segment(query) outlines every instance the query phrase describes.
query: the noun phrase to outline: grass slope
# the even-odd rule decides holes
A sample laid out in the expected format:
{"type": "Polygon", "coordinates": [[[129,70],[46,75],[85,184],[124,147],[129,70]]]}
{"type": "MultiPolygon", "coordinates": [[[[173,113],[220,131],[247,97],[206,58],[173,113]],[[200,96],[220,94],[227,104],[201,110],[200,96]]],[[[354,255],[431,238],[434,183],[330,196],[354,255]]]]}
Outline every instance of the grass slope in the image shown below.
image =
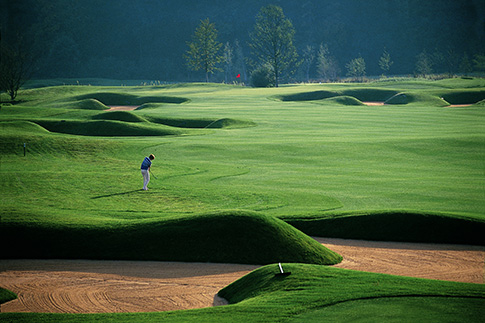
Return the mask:
{"type": "Polygon", "coordinates": [[[95,121],[73,120],[66,121],[66,120],[38,120],[35,122],[52,132],[75,135],[94,136],[160,136],[181,135],[189,132],[167,126],[144,123],[125,122],[114,120],[99,120],[95,121]]]}
{"type": "Polygon", "coordinates": [[[290,224],[309,235],[318,236],[370,240],[439,243],[480,245],[485,245],[483,234],[485,230],[485,220],[449,214],[437,214],[422,212],[400,211],[373,211],[371,212],[361,212],[346,214],[325,215],[300,218],[289,217],[284,219],[290,224]]]}
{"type": "Polygon", "coordinates": [[[13,300],[17,298],[17,295],[14,293],[10,291],[0,287],[0,305],[9,301],[13,300]]]}
{"type": "Polygon", "coordinates": [[[261,264],[267,264],[282,261],[331,265],[342,261],[341,256],[331,251],[281,220],[264,215],[240,212],[229,212],[228,213],[201,215],[152,221],[133,221],[106,226],[68,225],[44,225],[4,223],[0,229],[2,240],[16,242],[16,247],[5,250],[3,256],[9,258],[25,257],[30,258],[114,259],[207,262],[261,264]]]}

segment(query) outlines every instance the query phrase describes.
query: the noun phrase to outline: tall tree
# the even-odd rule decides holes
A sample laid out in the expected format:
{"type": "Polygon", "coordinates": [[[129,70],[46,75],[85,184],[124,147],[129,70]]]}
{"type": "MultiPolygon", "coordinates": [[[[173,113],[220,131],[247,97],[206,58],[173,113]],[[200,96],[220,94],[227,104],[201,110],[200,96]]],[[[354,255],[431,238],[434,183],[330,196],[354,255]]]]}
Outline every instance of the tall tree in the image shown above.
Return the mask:
{"type": "Polygon", "coordinates": [[[327,44],[321,43],[319,49],[317,56],[317,69],[318,75],[326,81],[331,80],[335,81],[340,73],[340,69],[337,61],[334,57],[330,55],[330,52],[327,44]]]}
{"type": "Polygon", "coordinates": [[[384,75],[389,72],[390,69],[394,62],[391,60],[391,56],[390,55],[385,48],[384,51],[382,55],[379,60],[379,65],[384,75]]]}
{"type": "Polygon", "coordinates": [[[275,87],[278,87],[280,76],[297,62],[298,56],[296,49],[293,43],[295,31],[290,20],[286,18],[281,7],[273,5],[269,5],[265,7],[262,7],[256,17],[256,22],[254,26],[254,30],[250,35],[251,41],[250,46],[254,55],[258,58],[260,65],[268,64],[271,66],[274,76],[275,87]]]}
{"type": "Polygon", "coordinates": [[[433,72],[432,66],[433,67],[432,61],[430,57],[424,49],[417,57],[415,72],[415,74],[425,77],[433,72]]]}
{"type": "Polygon", "coordinates": [[[20,39],[15,47],[1,42],[1,35],[0,38],[0,91],[6,91],[10,97],[12,102],[17,96],[18,92],[21,87],[27,80],[30,76],[32,65],[27,54],[27,52],[21,44],[20,39]]]}
{"type": "Polygon", "coordinates": [[[353,59],[346,65],[347,69],[347,76],[358,78],[362,79],[360,80],[362,81],[364,76],[366,75],[365,68],[366,70],[365,60],[361,57],[353,59]]]}
{"type": "Polygon", "coordinates": [[[315,58],[315,50],[314,46],[310,45],[307,45],[305,49],[303,51],[303,61],[305,72],[306,81],[309,82],[310,76],[310,70],[312,65],[315,58]]]}
{"type": "Polygon", "coordinates": [[[478,71],[485,71],[485,55],[476,54],[474,57],[473,61],[475,69],[478,71]]]}
{"type": "Polygon", "coordinates": [[[234,43],[234,69],[236,73],[243,82],[247,82],[247,77],[246,64],[244,55],[243,50],[238,40],[236,39],[234,43]]]}
{"type": "Polygon", "coordinates": [[[472,63],[469,58],[467,53],[465,52],[462,58],[461,62],[459,66],[459,72],[464,74],[467,75],[472,72],[473,72],[473,68],[472,63]]]}
{"type": "Polygon", "coordinates": [[[188,42],[189,49],[186,53],[186,58],[188,67],[193,70],[202,70],[205,72],[206,82],[209,82],[209,75],[221,69],[216,67],[219,62],[220,63],[223,57],[219,55],[219,51],[223,44],[217,41],[217,31],[214,23],[210,23],[209,19],[207,18],[200,23],[192,37],[192,42],[188,42]]]}
{"type": "Polygon", "coordinates": [[[229,42],[226,42],[223,52],[224,71],[225,77],[225,82],[228,83],[232,81],[233,71],[232,72],[233,66],[233,50],[229,42]]]}

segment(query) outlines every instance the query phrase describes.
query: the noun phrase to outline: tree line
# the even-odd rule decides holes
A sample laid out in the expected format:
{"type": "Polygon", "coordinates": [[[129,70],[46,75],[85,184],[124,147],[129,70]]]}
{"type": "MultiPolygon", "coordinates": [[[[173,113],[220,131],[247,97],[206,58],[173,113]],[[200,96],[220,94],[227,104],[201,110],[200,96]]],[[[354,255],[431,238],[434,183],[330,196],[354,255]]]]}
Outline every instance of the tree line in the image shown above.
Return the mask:
{"type": "Polygon", "coordinates": [[[296,59],[284,73],[278,76],[278,82],[318,80],[332,80],[346,77],[361,78],[365,75],[426,75],[430,73],[462,73],[483,72],[485,3],[475,0],[384,0],[340,0],[308,0],[299,2],[288,0],[219,0],[141,1],[121,0],[114,2],[98,0],[18,0],[0,2],[0,24],[3,45],[15,48],[19,39],[23,40],[23,47],[36,63],[31,75],[36,78],[68,78],[99,77],[119,79],[150,79],[166,81],[206,81],[206,74],[201,70],[196,71],[187,64],[187,44],[202,20],[209,19],[218,32],[217,39],[222,44],[219,55],[223,58],[216,64],[214,73],[208,73],[212,81],[231,82],[241,80],[248,83],[251,73],[257,72],[264,78],[271,66],[263,63],[257,53],[255,37],[262,38],[255,29],[262,9],[276,2],[292,26],[292,45],[296,50],[296,59]]]}
{"type": "MultiPolygon", "coordinates": [[[[336,58],[332,56],[327,44],[320,44],[318,51],[311,45],[307,45],[300,58],[294,45],[295,30],[290,20],[286,18],[281,7],[274,5],[263,6],[257,15],[253,30],[250,34],[249,46],[252,54],[256,61],[246,60],[252,68],[251,81],[252,86],[278,86],[282,77],[291,78],[299,67],[306,81],[310,81],[310,71],[315,65],[319,78],[328,81],[336,81],[341,77],[342,71],[336,58]]],[[[206,82],[209,82],[209,75],[219,71],[225,72],[225,82],[234,69],[232,62],[233,49],[228,41],[221,52],[222,45],[217,39],[218,32],[214,24],[208,18],[201,21],[192,37],[192,41],[188,43],[189,49],[186,54],[187,66],[194,71],[204,70],[206,82]],[[220,62],[224,62],[224,69],[217,67],[220,62]]],[[[484,71],[485,55],[476,54],[472,62],[465,53],[461,60],[452,49],[444,53],[436,52],[430,55],[424,49],[416,58],[414,75],[425,77],[433,73],[435,66],[444,65],[447,74],[451,76],[458,72],[466,74],[475,70],[484,71]]],[[[360,56],[350,60],[345,66],[347,77],[362,81],[366,74],[366,63],[364,58],[360,56]]],[[[389,74],[394,63],[389,52],[385,48],[378,62],[383,76],[389,74]]],[[[242,55],[238,61],[244,62],[242,55]]],[[[244,70],[243,66],[238,67],[244,70]]]]}

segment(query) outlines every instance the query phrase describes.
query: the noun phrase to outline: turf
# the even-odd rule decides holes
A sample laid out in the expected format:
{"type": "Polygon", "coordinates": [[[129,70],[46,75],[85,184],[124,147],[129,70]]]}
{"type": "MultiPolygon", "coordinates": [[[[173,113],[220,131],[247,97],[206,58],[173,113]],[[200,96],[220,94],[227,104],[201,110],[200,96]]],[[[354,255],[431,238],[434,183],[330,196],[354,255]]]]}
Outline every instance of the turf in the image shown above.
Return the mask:
{"type": "MultiPolygon", "coordinates": [[[[182,84],[151,86],[59,86],[34,88],[20,92],[18,103],[3,105],[0,111],[0,188],[1,246],[11,246],[3,257],[37,257],[241,262],[263,264],[277,262],[336,263],[341,257],[313,242],[305,234],[349,238],[409,241],[485,244],[483,237],[485,217],[484,180],[485,140],[483,99],[484,79],[455,79],[436,81],[394,79],[367,84],[286,85],[276,89],[257,89],[215,84],[182,84]],[[156,155],[152,170],[158,179],[152,179],[148,193],[141,191],[140,163],[150,152],[156,155]],[[136,111],[118,113],[106,112],[107,105],[142,105],[136,111]],[[361,101],[387,102],[382,106],[364,106],[361,101]],[[457,102],[471,103],[469,107],[448,107],[457,102]],[[240,240],[239,236],[251,237],[252,243],[240,240]]],[[[483,287],[474,285],[433,282],[361,273],[349,274],[328,268],[286,264],[293,273],[283,281],[273,281],[259,289],[261,276],[270,281],[275,267],[265,267],[245,289],[230,287],[234,304],[223,308],[165,313],[86,316],[22,314],[2,315],[8,319],[47,321],[64,320],[174,320],[199,319],[203,321],[242,319],[253,321],[300,319],[343,316],[339,307],[326,312],[331,304],[356,307],[351,301],[366,302],[365,318],[382,311],[382,297],[406,296],[406,300],[393,299],[394,314],[408,307],[423,317],[442,318],[437,296],[466,305],[456,315],[475,310],[483,298],[483,287]],[[417,300],[408,297],[426,297],[429,306],[416,310],[417,300]]]]}
{"type": "Polygon", "coordinates": [[[16,299],[17,297],[14,293],[10,291],[0,287],[0,305],[9,301],[16,299]]]}
{"type": "Polygon", "coordinates": [[[136,260],[159,260],[227,263],[267,264],[284,261],[325,265],[336,264],[342,260],[341,256],[331,251],[286,223],[274,217],[238,211],[161,220],[120,222],[102,226],[73,225],[56,223],[58,225],[20,225],[4,223],[0,231],[2,237],[11,242],[22,236],[22,243],[13,248],[4,251],[3,256],[10,258],[22,257],[31,258],[119,259],[136,260]]]}

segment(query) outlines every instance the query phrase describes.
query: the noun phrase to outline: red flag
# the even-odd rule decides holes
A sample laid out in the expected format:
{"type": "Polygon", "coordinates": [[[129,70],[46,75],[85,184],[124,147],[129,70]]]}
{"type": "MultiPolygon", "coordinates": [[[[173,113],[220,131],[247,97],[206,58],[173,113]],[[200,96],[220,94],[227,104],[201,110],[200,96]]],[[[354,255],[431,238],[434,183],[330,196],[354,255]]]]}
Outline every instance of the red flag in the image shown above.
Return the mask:
{"type": "Polygon", "coordinates": [[[241,75],[239,73],[236,77],[236,78],[240,78],[241,75]]]}

